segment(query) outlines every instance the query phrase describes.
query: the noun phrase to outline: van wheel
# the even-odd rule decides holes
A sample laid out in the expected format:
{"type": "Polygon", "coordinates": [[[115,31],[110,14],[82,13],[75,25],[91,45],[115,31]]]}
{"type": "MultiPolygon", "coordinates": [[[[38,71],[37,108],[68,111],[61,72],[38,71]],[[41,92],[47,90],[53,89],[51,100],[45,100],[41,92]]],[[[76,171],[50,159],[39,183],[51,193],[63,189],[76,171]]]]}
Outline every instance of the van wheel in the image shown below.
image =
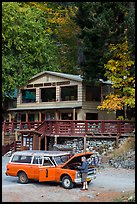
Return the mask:
{"type": "Polygon", "coordinates": [[[28,183],[28,178],[25,172],[20,172],[18,176],[18,179],[19,183],[25,184],[28,183]]]}
{"type": "Polygon", "coordinates": [[[74,185],[74,184],[69,176],[64,176],[62,179],[62,186],[67,189],[72,189],[74,185]]]}

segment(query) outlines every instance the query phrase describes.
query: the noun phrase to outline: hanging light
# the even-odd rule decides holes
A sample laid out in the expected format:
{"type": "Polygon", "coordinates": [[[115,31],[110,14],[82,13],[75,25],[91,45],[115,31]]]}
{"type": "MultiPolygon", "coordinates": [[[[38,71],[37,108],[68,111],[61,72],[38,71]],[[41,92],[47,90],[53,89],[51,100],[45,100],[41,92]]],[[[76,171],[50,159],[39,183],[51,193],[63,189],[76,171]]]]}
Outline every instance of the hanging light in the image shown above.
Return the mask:
{"type": "Polygon", "coordinates": [[[70,113],[68,113],[68,117],[71,117],[73,115],[70,113]]]}

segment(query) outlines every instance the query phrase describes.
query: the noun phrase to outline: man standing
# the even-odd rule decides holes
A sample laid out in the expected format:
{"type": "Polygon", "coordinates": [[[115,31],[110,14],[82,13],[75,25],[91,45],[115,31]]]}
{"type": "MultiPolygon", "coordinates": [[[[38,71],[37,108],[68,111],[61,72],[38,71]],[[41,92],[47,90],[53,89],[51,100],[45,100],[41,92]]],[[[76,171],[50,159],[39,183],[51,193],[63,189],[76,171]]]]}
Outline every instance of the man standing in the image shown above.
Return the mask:
{"type": "Polygon", "coordinates": [[[84,156],[81,158],[82,164],[80,168],[81,174],[82,172],[82,178],[83,188],[80,190],[88,190],[88,187],[86,179],[87,179],[88,169],[88,162],[86,161],[86,157],[84,156]]]}

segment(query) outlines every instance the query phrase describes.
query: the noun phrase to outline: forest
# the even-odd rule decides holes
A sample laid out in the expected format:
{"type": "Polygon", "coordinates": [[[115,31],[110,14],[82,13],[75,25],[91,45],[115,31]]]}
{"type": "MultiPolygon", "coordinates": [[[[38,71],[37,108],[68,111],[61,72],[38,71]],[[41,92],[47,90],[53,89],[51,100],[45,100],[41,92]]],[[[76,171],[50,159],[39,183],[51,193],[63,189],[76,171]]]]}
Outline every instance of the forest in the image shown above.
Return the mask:
{"type": "Polygon", "coordinates": [[[34,75],[40,72],[48,70],[73,74],[78,74],[82,76],[84,81],[98,85],[98,79],[111,80],[113,84],[114,93],[107,96],[99,107],[97,108],[101,110],[107,109],[109,111],[125,110],[135,109],[135,2],[2,2],[2,98],[3,104],[6,97],[12,97],[14,90],[26,85],[29,79],[34,75]]]}

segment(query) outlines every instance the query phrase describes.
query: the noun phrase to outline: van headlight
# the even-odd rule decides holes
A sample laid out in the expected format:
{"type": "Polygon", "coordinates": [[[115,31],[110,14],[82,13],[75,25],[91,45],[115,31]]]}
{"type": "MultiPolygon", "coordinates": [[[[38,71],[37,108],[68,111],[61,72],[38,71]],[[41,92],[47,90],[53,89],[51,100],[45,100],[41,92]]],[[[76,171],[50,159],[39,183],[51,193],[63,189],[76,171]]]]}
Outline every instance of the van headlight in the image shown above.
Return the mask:
{"type": "Polygon", "coordinates": [[[76,173],[76,178],[81,178],[81,174],[78,170],[76,173]]]}

